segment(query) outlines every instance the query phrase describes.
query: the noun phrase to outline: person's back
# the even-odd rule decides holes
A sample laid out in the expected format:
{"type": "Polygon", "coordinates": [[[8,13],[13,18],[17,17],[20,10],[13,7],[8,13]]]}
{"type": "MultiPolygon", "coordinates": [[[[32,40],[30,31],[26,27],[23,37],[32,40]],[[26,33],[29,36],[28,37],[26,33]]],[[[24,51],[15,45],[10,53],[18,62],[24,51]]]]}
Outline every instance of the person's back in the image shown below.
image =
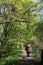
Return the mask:
{"type": "Polygon", "coordinates": [[[30,45],[28,44],[25,48],[25,49],[27,53],[27,57],[29,57],[30,53],[32,50],[30,45]]]}

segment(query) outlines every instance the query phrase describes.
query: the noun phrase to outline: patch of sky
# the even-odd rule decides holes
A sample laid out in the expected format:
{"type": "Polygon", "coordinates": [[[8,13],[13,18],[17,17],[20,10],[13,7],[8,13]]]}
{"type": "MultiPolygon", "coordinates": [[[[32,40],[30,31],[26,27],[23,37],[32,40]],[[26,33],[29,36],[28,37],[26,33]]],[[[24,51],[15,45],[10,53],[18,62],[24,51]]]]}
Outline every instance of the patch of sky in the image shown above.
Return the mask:
{"type": "Polygon", "coordinates": [[[38,0],[37,0],[33,0],[31,1],[38,2],[38,0]]]}
{"type": "Polygon", "coordinates": [[[43,14],[43,10],[40,10],[40,14],[43,14]]]}

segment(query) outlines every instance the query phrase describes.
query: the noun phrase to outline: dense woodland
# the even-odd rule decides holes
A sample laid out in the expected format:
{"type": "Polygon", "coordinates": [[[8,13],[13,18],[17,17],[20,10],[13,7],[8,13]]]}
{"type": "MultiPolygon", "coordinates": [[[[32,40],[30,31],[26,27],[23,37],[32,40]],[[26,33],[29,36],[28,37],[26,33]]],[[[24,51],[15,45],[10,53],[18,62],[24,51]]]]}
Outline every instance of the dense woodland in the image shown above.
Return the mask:
{"type": "Polygon", "coordinates": [[[34,55],[35,53],[35,57],[36,56],[38,60],[42,58],[40,58],[41,49],[43,49],[43,0],[39,0],[36,2],[32,0],[0,0],[0,62],[1,60],[0,65],[15,65],[13,63],[15,59],[16,61],[19,55],[20,55],[21,51],[24,47],[27,41],[28,42],[29,42],[31,46],[33,51],[32,52],[34,55]],[[11,63],[13,64],[8,64],[11,63]]]}

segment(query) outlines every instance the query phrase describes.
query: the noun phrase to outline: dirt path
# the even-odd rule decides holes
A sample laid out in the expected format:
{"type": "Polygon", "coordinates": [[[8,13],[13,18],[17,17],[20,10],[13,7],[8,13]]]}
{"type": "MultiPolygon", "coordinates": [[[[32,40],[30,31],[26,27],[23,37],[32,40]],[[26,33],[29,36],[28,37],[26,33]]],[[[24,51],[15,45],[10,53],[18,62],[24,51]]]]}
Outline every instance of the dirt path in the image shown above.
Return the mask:
{"type": "Polygon", "coordinates": [[[25,50],[22,50],[22,52],[19,58],[18,59],[18,65],[39,65],[37,60],[33,54],[30,54],[30,57],[27,57],[25,50]]]}

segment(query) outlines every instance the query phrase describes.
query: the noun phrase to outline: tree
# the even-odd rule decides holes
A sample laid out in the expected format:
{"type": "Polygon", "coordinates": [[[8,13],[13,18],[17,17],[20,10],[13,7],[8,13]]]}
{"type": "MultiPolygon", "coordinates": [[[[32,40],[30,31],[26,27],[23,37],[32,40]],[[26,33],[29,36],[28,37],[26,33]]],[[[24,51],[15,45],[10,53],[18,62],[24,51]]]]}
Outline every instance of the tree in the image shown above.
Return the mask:
{"type": "MultiPolygon", "coordinates": [[[[21,42],[21,45],[23,43],[24,44],[27,40],[28,42],[31,41],[32,45],[37,46],[38,46],[38,43],[36,42],[37,44],[34,43],[34,41],[37,41],[39,39],[36,35],[35,32],[37,28],[36,25],[37,27],[39,19],[40,13],[40,9],[41,11],[42,7],[40,7],[40,2],[35,2],[37,3],[30,1],[32,0],[26,0],[28,1],[22,0],[20,0],[16,1],[18,0],[13,1],[15,0],[10,1],[12,0],[7,1],[9,0],[4,0],[2,1],[0,0],[1,3],[0,6],[0,24],[4,25],[3,26],[3,30],[4,30],[2,35],[1,40],[4,40],[4,45],[5,43],[4,47],[5,45],[5,49],[10,48],[11,49],[10,45],[11,47],[11,44],[15,45],[16,48],[17,45],[15,44],[18,44],[19,42],[19,46],[21,42]],[[3,38],[4,36],[4,39],[3,38]],[[8,46],[8,47],[7,48],[7,46],[8,46]]],[[[36,31],[36,33],[37,33],[37,32],[36,31]]],[[[13,47],[13,46],[12,45],[12,47],[13,47]]],[[[14,49],[13,48],[13,50],[14,50],[14,49]]]]}

